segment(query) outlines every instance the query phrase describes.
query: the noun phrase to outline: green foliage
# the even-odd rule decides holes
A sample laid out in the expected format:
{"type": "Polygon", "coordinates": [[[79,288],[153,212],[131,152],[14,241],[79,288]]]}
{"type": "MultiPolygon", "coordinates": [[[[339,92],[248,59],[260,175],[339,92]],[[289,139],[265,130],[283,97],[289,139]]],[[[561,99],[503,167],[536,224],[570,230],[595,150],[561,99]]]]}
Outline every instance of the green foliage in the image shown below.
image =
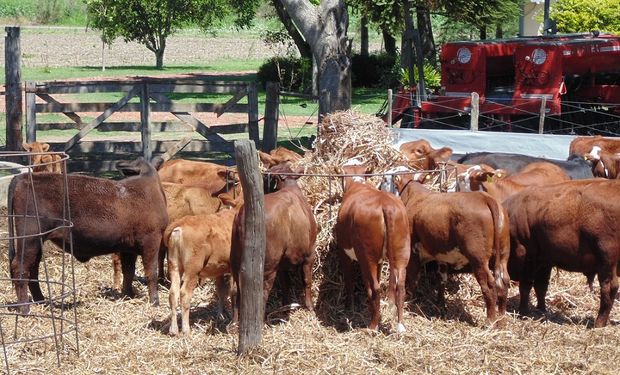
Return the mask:
{"type": "Polygon", "coordinates": [[[351,6],[354,12],[367,16],[370,22],[381,29],[388,31],[393,35],[399,35],[404,29],[404,18],[402,9],[403,7],[402,0],[349,0],[347,3],[351,6]]]}
{"type": "Polygon", "coordinates": [[[464,0],[451,0],[447,1],[442,1],[446,16],[453,21],[460,21],[478,28],[487,27],[494,29],[495,25],[503,23],[516,17],[519,13],[522,0],[482,0],[478,1],[464,0]]]}
{"type": "Polygon", "coordinates": [[[73,25],[85,23],[85,7],[82,0],[4,0],[0,2],[0,19],[10,20],[12,24],[24,22],[31,23],[52,24],[73,25]]]}
{"type": "Polygon", "coordinates": [[[588,32],[594,30],[606,31],[612,33],[620,34],[620,0],[600,0],[596,1],[584,0],[558,0],[551,9],[550,17],[557,22],[558,32],[568,33],[579,32],[588,32]]]}
{"type": "Polygon", "coordinates": [[[397,61],[394,57],[384,53],[380,54],[372,54],[368,56],[358,54],[352,55],[351,63],[352,83],[353,87],[393,87],[398,86],[398,81],[399,77],[393,74],[393,67],[397,61]]]}
{"type": "Polygon", "coordinates": [[[282,88],[289,91],[294,91],[305,92],[310,90],[312,86],[312,65],[311,60],[292,56],[285,57],[273,57],[263,64],[259,69],[257,73],[257,80],[264,88],[266,83],[270,81],[280,83],[282,88]]]}
{"type": "MultiPolygon", "coordinates": [[[[440,88],[441,72],[435,68],[432,64],[426,62],[423,67],[424,76],[425,80],[425,85],[428,91],[432,92],[440,88]]],[[[405,87],[410,87],[409,73],[407,69],[400,68],[401,76],[401,84],[405,87]]],[[[414,77],[417,83],[419,79],[419,74],[416,66],[414,69],[414,77]]]]}

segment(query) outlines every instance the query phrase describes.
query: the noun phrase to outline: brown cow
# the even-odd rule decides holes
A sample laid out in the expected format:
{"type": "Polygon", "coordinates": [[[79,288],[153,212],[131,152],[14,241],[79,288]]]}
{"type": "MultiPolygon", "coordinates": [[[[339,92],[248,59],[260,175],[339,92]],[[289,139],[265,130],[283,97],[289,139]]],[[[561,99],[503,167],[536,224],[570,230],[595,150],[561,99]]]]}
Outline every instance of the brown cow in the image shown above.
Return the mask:
{"type": "Polygon", "coordinates": [[[353,282],[352,267],[353,260],[359,262],[368,299],[368,306],[371,316],[368,329],[377,329],[380,321],[380,264],[384,259],[388,259],[390,272],[388,299],[397,306],[397,332],[404,332],[403,317],[403,309],[405,294],[406,267],[410,256],[410,237],[406,210],[403,204],[395,195],[379,190],[372,186],[364,183],[362,175],[368,172],[367,167],[353,160],[338,171],[348,175],[344,178],[344,193],[335,228],[335,237],[341,263],[348,303],[351,308],[354,288],[353,282]]]}
{"type": "Polygon", "coordinates": [[[506,172],[502,170],[493,170],[488,167],[474,166],[470,167],[466,172],[457,176],[457,182],[459,191],[485,191],[495,198],[502,202],[510,196],[530,186],[540,186],[552,184],[570,180],[570,178],[563,169],[554,164],[546,162],[537,162],[528,165],[519,172],[508,176],[506,172]]]}
{"type": "Polygon", "coordinates": [[[191,185],[199,185],[211,190],[211,195],[216,196],[221,193],[227,192],[238,185],[239,182],[236,169],[212,163],[180,159],[166,160],[157,171],[162,182],[170,182],[191,185]]]}
{"type": "MultiPolygon", "coordinates": [[[[166,206],[170,223],[187,215],[203,215],[212,214],[218,212],[222,206],[222,201],[217,197],[211,196],[211,190],[203,186],[186,185],[166,182],[161,183],[166,199],[166,206]]],[[[113,289],[120,289],[121,279],[121,271],[120,254],[116,253],[112,255],[113,269],[113,289]]],[[[166,253],[166,246],[164,245],[160,248],[158,272],[160,282],[164,282],[165,276],[164,264],[166,253]]]]}
{"type": "Polygon", "coordinates": [[[594,176],[610,179],[616,179],[620,178],[620,153],[614,153],[603,150],[598,146],[594,146],[590,153],[586,154],[584,157],[593,163],[592,171],[594,176]]]}
{"type": "Polygon", "coordinates": [[[443,147],[439,149],[434,149],[429,142],[423,139],[418,140],[407,142],[402,144],[399,149],[407,158],[411,167],[420,170],[430,170],[437,169],[439,163],[448,161],[453,151],[450,147],[443,147]]]}
{"type": "Polygon", "coordinates": [[[15,244],[9,240],[9,256],[15,288],[22,313],[28,313],[26,283],[28,283],[33,300],[38,302],[44,300],[38,281],[27,282],[27,279],[37,280],[43,244],[47,239],[59,246],[69,240],[69,232],[73,241],[73,254],[78,261],[85,262],[93,257],[120,251],[123,272],[123,293],[129,296],[133,295],[132,285],[137,255],[142,256],[150,300],[153,304],[158,304],[157,279],[157,257],[163,233],[168,223],[165,198],[156,170],[147,162],[140,158],[130,163],[118,162],[117,168],[131,171],[132,176],[118,181],[73,174],[39,173],[17,175],[11,182],[8,193],[9,229],[10,238],[16,234],[23,237],[15,244]],[[57,220],[38,220],[36,213],[41,218],[63,218],[66,208],[62,198],[66,179],[68,188],[68,197],[71,207],[71,221],[73,225],[71,231],[55,230],[59,224],[57,220]]]}
{"type": "MultiPolygon", "coordinates": [[[[497,318],[496,314],[498,310],[500,319],[506,313],[507,291],[510,280],[507,267],[509,252],[509,228],[506,211],[495,199],[483,192],[451,193],[447,194],[431,192],[416,180],[418,176],[400,175],[395,177],[396,186],[407,209],[412,236],[413,255],[409,264],[411,285],[416,286],[421,265],[431,261],[446,264],[457,270],[470,266],[481,288],[486,305],[487,315],[487,323],[494,323],[497,318]]],[[[443,305],[443,286],[440,282],[438,293],[439,300],[443,305]]]]}
{"type": "MultiPolygon", "coordinates": [[[[298,176],[286,175],[278,175],[278,173],[293,173],[288,165],[277,165],[268,170],[277,177],[277,191],[264,195],[264,201],[266,236],[266,243],[264,267],[264,303],[266,303],[278,271],[286,271],[285,267],[296,266],[301,266],[303,270],[303,280],[305,289],[304,304],[306,308],[312,309],[312,269],[315,257],[315,244],[318,231],[316,222],[310,206],[297,183],[298,176]]],[[[240,297],[243,288],[239,283],[239,277],[243,247],[245,212],[243,205],[236,217],[233,227],[233,232],[231,254],[231,266],[233,278],[237,289],[236,298],[233,298],[233,319],[237,321],[240,297]]],[[[286,304],[288,304],[289,285],[284,285],[286,304]]]]}
{"type": "Polygon", "coordinates": [[[536,293],[538,309],[545,311],[545,299],[552,267],[556,267],[573,272],[582,272],[588,275],[597,274],[600,286],[600,309],[594,327],[603,327],[608,323],[609,317],[618,288],[618,278],[620,254],[620,232],[616,227],[620,219],[620,181],[614,180],[590,179],[591,180],[571,181],[553,185],[528,188],[507,199],[504,204],[508,211],[510,219],[512,248],[510,258],[511,277],[519,280],[520,300],[519,312],[524,315],[529,312],[529,294],[533,285],[536,293]]]}
{"type": "Polygon", "coordinates": [[[230,261],[231,235],[234,218],[242,202],[241,196],[235,202],[230,195],[224,193],[220,196],[227,206],[237,209],[226,209],[214,214],[185,216],[169,224],[165,231],[163,240],[168,250],[168,269],[170,274],[171,284],[169,292],[169,300],[171,312],[171,322],[169,330],[170,335],[178,335],[177,308],[180,297],[182,316],[182,332],[185,336],[190,334],[189,317],[190,303],[193,292],[200,280],[207,278],[215,278],[218,298],[218,313],[222,314],[226,298],[230,293],[225,275],[230,274],[230,261]]]}
{"type": "Polygon", "coordinates": [[[32,157],[33,172],[43,172],[62,173],[63,168],[61,158],[59,154],[48,153],[50,146],[48,143],[40,143],[35,141],[31,143],[23,143],[22,147],[26,151],[34,154],[32,157]]]}
{"type": "Polygon", "coordinates": [[[596,147],[605,151],[613,153],[620,153],[620,139],[616,138],[604,137],[599,135],[595,136],[579,136],[574,138],[571,142],[569,148],[569,155],[578,154],[576,155],[583,156],[592,152],[593,148],[596,147]]]}
{"type": "Polygon", "coordinates": [[[258,150],[259,157],[266,169],[268,169],[276,165],[286,163],[292,164],[300,160],[302,156],[284,147],[280,146],[272,150],[268,154],[258,150]]]}

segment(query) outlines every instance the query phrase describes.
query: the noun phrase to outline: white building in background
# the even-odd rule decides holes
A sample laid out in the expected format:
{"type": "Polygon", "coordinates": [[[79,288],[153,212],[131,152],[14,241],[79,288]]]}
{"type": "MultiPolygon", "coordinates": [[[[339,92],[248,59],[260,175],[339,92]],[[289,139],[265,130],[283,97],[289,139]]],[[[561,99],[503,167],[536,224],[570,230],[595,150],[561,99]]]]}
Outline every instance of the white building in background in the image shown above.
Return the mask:
{"type": "MultiPolygon", "coordinates": [[[[523,7],[523,15],[520,21],[520,36],[534,36],[543,34],[543,22],[544,6],[545,0],[524,0],[523,7]]],[[[556,0],[549,0],[552,7],[556,0]]]]}

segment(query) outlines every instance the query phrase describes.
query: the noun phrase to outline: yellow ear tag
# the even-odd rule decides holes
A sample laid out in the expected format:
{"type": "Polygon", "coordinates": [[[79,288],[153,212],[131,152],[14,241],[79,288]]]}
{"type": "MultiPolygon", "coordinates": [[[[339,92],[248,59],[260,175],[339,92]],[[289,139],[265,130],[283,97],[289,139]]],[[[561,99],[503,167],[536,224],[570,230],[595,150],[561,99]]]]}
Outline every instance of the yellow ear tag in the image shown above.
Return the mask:
{"type": "Polygon", "coordinates": [[[493,176],[491,175],[487,175],[486,182],[488,183],[492,183],[493,181],[493,176]]]}

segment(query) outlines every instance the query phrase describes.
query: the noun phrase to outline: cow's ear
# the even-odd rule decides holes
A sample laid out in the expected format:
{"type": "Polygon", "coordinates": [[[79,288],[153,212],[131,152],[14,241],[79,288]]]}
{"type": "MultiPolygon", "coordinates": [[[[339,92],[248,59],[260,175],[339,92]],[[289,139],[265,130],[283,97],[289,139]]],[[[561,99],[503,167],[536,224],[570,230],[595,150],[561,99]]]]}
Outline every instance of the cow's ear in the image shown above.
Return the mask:
{"type": "Polygon", "coordinates": [[[22,146],[25,151],[29,152],[31,151],[33,146],[32,145],[32,144],[27,143],[23,143],[22,146]]]}
{"type": "Polygon", "coordinates": [[[259,158],[260,160],[267,169],[273,165],[277,164],[277,163],[273,157],[269,154],[263,152],[259,150],[258,152],[259,158]]]}
{"type": "Polygon", "coordinates": [[[42,143],[41,146],[41,148],[43,152],[47,152],[49,150],[50,146],[48,143],[42,143]]]}

